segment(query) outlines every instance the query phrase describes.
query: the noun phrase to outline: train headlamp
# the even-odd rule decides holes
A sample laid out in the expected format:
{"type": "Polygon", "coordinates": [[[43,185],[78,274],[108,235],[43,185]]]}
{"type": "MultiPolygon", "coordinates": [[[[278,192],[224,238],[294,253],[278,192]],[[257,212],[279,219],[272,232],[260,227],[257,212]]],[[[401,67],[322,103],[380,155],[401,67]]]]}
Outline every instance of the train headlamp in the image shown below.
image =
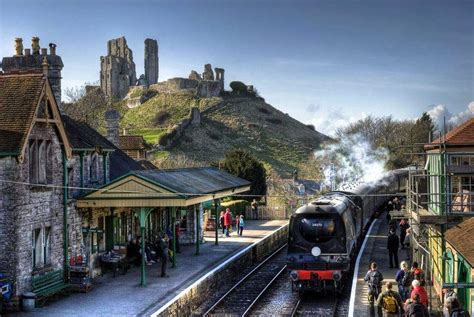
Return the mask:
{"type": "Polygon", "coordinates": [[[298,272],[296,271],[291,271],[290,273],[290,277],[293,281],[297,281],[298,279],[298,272]]]}
{"type": "Polygon", "coordinates": [[[314,257],[318,257],[321,253],[321,249],[318,247],[316,246],[311,249],[311,253],[314,257]]]}
{"type": "Polygon", "coordinates": [[[342,277],[341,272],[339,271],[334,271],[333,274],[333,279],[336,281],[340,281],[342,277]]]}

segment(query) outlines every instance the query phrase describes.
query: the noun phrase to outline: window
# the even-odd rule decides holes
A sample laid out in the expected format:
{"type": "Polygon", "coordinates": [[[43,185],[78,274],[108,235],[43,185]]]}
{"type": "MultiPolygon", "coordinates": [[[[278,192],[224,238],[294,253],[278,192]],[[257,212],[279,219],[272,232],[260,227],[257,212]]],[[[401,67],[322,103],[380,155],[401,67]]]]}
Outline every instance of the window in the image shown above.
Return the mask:
{"type": "Polygon", "coordinates": [[[42,140],[29,140],[29,173],[30,183],[39,184],[50,184],[53,182],[52,163],[52,146],[50,141],[42,140]]]}
{"type": "Polygon", "coordinates": [[[33,230],[32,235],[32,263],[34,268],[41,268],[51,263],[51,227],[44,227],[38,228],[33,230]]]}
{"type": "Polygon", "coordinates": [[[98,178],[99,161],[97,153],[93,153],[92,155],[91,153],[90,163],[89,174],[89,178],[91,182],[96,182],[98,178]]]}
{"type": "Polygon", "coordinates": [[[474,186],[474,177],[470,175],[457,175],[451,177],[451,190],[452,194],[451,197],[452,211],[457,212],[468,212],[474,210],[474,209],[471,205],[473,204],[474,186]]]}

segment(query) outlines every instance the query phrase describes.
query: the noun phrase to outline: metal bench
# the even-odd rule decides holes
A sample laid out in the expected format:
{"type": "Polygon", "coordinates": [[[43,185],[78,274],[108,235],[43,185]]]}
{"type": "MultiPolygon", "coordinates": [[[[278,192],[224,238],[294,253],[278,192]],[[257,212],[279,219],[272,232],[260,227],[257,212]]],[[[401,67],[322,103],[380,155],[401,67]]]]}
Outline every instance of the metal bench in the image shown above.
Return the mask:
{"type": "Polygon", "coordinates": [[[37,297],[45,299],[51,296],[61,292],[67,289],[70,285],[64,281],[64,274],[63,270],[57,270],[41,275],[33,276],[32,281],[32,292],[36,294],[37,297]]]}

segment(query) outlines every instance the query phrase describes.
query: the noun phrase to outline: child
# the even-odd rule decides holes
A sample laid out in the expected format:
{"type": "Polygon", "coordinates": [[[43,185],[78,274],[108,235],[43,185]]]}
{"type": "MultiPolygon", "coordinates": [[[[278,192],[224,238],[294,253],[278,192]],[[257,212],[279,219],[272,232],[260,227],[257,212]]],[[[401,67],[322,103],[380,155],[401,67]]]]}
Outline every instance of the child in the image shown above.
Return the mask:
{"type": "Polygon", "coordinates": [[[237,235],[239,232],[239,216],[237,213],[235,220],[235,227],[237,231],[237,235]]]}
{"type": "Polygon", "coordinates": [[[239,219],[238,232],[239,236],[242,236],[243,231],[245,224],[244,220],[244,216],[242,214],[239,219]]]}

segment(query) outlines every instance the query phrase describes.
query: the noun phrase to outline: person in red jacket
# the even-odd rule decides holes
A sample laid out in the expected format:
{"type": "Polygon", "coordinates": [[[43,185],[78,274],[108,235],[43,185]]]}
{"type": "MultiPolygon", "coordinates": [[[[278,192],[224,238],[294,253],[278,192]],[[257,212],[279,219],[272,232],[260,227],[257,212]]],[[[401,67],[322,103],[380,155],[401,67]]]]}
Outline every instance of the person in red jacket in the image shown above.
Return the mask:
{"type": "Polygon", "coordinates": [[[420,281],[416,280],[413,280],[412,282],[412,286],[413,288],[409,297],[413,299],[415,294],[418,294],[420,298],[420,303],[424,305],[426,307],[428,307],[428,296],[426,291],[423,286],[420,285],[420,281]]]}
{"type": "Polygon", "coordinates": [[[226,208],[226,211],[224,215],[224,219],[225,233],[228,238],[230,235],[229,230],[232,223],[232,217],[230,213],[230,209],[228,208],[226,208]]]}

